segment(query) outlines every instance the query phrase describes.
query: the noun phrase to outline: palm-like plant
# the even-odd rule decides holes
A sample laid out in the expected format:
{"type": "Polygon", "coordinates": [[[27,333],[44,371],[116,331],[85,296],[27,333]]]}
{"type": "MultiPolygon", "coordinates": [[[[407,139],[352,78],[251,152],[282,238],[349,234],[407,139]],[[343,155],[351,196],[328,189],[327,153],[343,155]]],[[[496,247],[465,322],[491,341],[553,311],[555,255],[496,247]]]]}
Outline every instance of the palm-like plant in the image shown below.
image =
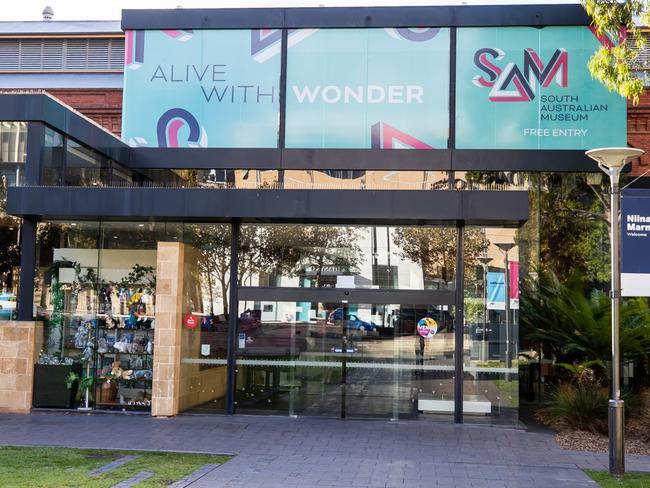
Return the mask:
{"type": "MultiPolygon", "coordinates": [[[[557,362],[570,364],[601,360],[611,362],[611,300],[602,290],[593,290],[589,293],[585,293],[583,280],[578,276],[572,276],[563,284],[552,271],[539,272],[539,280],[535,283],[525,284],[526,291],[521,298],[521,324],[524,339],[530,343],[541,344],[544,349],[555,357],[557,362]]],[[[620,318],[620,349],[623,360],[647,359],[650,355],[650,311],[646,302],[641,298],[622,300],[620,318]]]]}

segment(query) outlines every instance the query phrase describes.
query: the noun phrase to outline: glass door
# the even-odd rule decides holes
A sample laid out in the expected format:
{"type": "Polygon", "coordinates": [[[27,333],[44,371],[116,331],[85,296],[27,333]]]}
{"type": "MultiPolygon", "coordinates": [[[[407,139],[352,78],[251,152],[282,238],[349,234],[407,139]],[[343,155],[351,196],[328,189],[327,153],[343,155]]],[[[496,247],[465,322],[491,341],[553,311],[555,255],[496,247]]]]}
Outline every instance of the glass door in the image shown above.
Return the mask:
{"type": "Polygon", "coordinates": [[[417,418],[421,416],[452,417],[454,409],[454,333],[453,308],[448,306],[392,304],[343,304],[342,310],[347,310],[344,332],[347,351],[343,360],[343,402],[342,415],[349,417],[378,418],[417,418]]]}
{"type": "Polygon", "coordinates": [[[417,418],[421,416],[451,417],[454,406],[454,344],[453,311],[449,306],[308,302],[240,302],[240,310],[237,352],[237,412],[361,418],[417,418]]]}

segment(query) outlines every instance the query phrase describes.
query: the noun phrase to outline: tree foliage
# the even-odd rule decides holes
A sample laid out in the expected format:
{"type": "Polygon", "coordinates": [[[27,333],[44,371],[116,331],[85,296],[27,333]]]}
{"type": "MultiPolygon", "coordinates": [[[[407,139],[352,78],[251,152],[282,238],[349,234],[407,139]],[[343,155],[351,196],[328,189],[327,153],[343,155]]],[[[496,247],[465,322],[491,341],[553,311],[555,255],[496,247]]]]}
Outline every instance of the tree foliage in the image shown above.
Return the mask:
{"type": "MultiPolygon", "coordinates": [[[[439,278],[446,282],[453,278],[456,267],[456,244],[457,232],[455,227],[399,227],[394,231],[393,240],[398,249],[397,253],[400,257],[408,259],[420,265],[422,269],[425,279],[434,278],[439,278]]],[[[485,253],[489,243],[483,230],[478,228],[467,228],[465,232],[464,260],[466,265],[476,264],[478,256],[485,253]]]]}
{"type": "Polygon", "coordinates": [[[539,213],[540,263],[543,267],[556,270],[564,276],[579,274],[586,277],[587,281],[594,284],[603,284],[609,282],[609,242],[607,182],[603,179],[590,184],[586,175],[578,174],[557,174],[550,173],[542,175],[541,187],[531,189],[539,199],[539,213]]]}
{"type": "Polygon", "coordinates": [[[614,90],[623,96],[632,100],[634,104],[638,104],[639,96],[644,92],[644,83],[633,69],[637,66],[637,58],[640,51],[644,48],[646,43],[643,33],[637,24],[648,25],[650,11],[647,0],[582,0],[583,6],[592,19],[592,25],[601,43],[601,47],[594,54],[589,62],[589,69],[593,77],[603,83],[610,91],[614,90]]]}
{"type": "MultiPolygon", "coordinates": [[[[586,361],[611,361],[611,301],[607,294],[597,289],[586,292],[584,278],[575,274],[563,282],[551,271],[540,271],[537,282],[527,281],[524,285],[520,301],[521,312],[520,321],[524,340],[529,343],[539,344],[559,362],[569,364],[582,363],[586,361]]],[[[647,360],[650,355],[650,310],[646,301],[640,297],[622,300],[620,312],[620,349],[623,360],[647,360]]]]}

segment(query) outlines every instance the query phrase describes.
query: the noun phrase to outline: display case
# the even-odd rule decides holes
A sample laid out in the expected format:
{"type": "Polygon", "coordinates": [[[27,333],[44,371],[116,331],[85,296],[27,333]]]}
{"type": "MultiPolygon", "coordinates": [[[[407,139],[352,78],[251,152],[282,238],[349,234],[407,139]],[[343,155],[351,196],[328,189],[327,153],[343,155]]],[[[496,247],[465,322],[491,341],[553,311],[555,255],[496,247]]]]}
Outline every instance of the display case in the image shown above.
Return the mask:
{"type": "Polygon", "coordinates": [[[123,280],[121,283],[104,285],[99,291],[99,309],[96,332],[95,355],[95,409],[150,411],[151,405],[151,394],[153,375],[153,360],[155,329],[155,310],[153,270],[148,268],[129,277],[147,282],[134,284],[123,280]],[[148,275],[147,281],[142,279],[148,275]]]}

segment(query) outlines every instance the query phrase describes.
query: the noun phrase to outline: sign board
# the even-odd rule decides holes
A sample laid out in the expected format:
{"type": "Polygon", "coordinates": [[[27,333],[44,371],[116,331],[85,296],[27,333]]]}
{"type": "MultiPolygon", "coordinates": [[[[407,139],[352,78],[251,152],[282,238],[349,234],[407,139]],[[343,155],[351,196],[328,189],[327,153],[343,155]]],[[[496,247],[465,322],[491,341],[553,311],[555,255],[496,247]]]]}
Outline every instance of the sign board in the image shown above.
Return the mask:
{"type": "Polygon", "coordinates": [[[191,313],[187,313],[189,314],[186,314],[183,320],[184,326],[188,329],[195,329],[198,325],[198,318],[194,315],[191,313]]]}
{"type": "Polygon", "coordinates": [[[278,147],[279,110],[280,48],[281,34],[279,30],[147,30],[126,32],[125,51],[123,129],[123,139],[132,146],[159,147],[278,147]]]}
{"type": "Polygon", "coordinates": [[[457,32],[457,65],[456,88],[457,111],[456,126],[456,147],[471,149],[587,149],[595,147],[626,146],[626,100],[593,79],[588,69],[588,61],[601,42],[587,26],[542,27],[526,27],[459,28],[457,32]]]}
{"type": "Polygon", "coordinates": [[[621,292],[622,296],[635,297],[650,297],[650,190],[634,189],[622,191],[621,208],[621,292]]]}
{"type": "Polygon", "coordinates": [[[309,29],[296,31],[300,42],[289,42],[287,64],[287,93],[286,148],[346,148],[423,149],[448,148],[450,32],[444,28],[387,28],[383,29],[309,29]]]}
{"type": "MultiPolygon", "coordinates": [[[[540,28],[526,27],[457,28],[456,53],[452,53],[449,27],[318,29],[288,29],[285,145],[289,148],[445,149],[449,147],[449,96],[452,89],[456,91],[456,147],[463,149],[579,149],[607,146],[621,146],[626,144],[626,104],[623,98],[607,89],[591,77],[586,63],[601,43],[587,26],[557,26],[540,28]],[[450,58],[456,56],[455,88],[450,85],[450,58]]],[[[170,147],[279,148],[281,31],[277,29],[218,29],[172,30],[130,30],[125,33],[124,99],[122,137],[132,146],[170,147]]]]}

